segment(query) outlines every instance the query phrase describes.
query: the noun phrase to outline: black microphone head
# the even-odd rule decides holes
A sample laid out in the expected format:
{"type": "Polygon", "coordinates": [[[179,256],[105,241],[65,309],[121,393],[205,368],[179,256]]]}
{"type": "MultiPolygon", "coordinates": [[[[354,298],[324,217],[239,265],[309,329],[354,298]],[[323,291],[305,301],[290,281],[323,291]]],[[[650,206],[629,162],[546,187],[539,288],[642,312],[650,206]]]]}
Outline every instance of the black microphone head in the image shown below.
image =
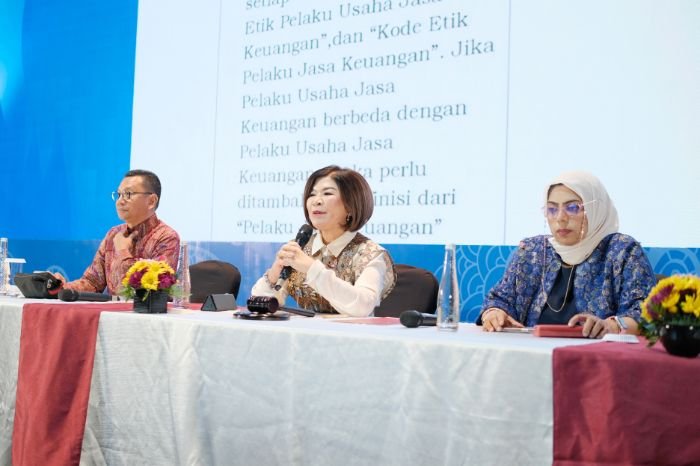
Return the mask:
{"type": "Polygon", "coordinates": [[[77,301],[79,298],[79,292],[71,289],[62,289],[62,290],[58,292],[58,298],[63,301],[74,302],[72,301],[77,301]]]}
{"type": "MultiPolygon", "coordinates": [[[[309,224],[304,224],[299,229],[295,239],[295,242],[302,248],[308,243],[313,233],[313,229],[309,224]]],[[[273,289],[277,290],[281,289],[284,281],[288,279],[292,272],[293,268],[290,266],[285,266],[280,273],[278,281],[275,285],[273,289]]]]}
{"type": "Polygon", "coordinates": [[[311,237],[313,233],[313,227],[307,224],[303,224],[300,228],[296,236],[295,240],[299,245],[302,248],[307,244],[311,237]]]}
{"type": "Polygon", "coordinates": [[[421,325],[423,318],[422,314],[416,310],[405,310],[400,315],[400,323],[409,328],[415,328],[421,325]]]}
{"type": "Polygon", "coordinates": [[[247,301],[247,307],[249,311],[259,313],[261,314],[266,313],[273,313],[277,311],[279,307],[279,303],[277,299],[273,296],[250,296],[247,301]]]}

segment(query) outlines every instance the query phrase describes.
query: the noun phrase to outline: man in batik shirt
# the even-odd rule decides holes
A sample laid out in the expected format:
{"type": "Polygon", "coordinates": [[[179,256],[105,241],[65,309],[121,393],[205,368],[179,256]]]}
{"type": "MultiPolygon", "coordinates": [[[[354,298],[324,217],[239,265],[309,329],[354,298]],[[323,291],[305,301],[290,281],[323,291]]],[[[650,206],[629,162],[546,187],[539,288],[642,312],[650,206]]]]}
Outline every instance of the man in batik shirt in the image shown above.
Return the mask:
{"type": "MultiPolygon", "coordinates": [[[[170,227],[158,219],[155,212],[159,204],[161,189],[160,181],[154,173],[144,170],[132,170],[126,173],[118,189],[112,196],[116,203],[117,214],[125,223],[111,228],[101,243],[92,263],[86,270],[80,279],[66,283],[64,288],[80,291],[102,292],[106,289],[109,294],[117,294],[123,278],[130,267],[137,261],[143,259],[164,260],[176,270],[180,241],[178,234],[170,227]]],[[[56,274],[59,279],[66,281],[60,274],[56,274]]]]}

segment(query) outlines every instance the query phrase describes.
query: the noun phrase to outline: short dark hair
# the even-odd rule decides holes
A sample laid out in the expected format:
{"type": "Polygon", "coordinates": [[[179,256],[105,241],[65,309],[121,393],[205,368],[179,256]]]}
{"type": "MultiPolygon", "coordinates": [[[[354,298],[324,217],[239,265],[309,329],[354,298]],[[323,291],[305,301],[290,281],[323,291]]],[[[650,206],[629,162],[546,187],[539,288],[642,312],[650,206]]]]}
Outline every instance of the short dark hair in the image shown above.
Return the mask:
{"type": "Polygon", "coordinates": [[[366,179],[358,172],[348,168],[342,168],[336,165],[332,165],[320,169],[311,174],[305,185],[303,197],[305,219],[312,225],[306,203],[316,182],[320,179],[329,176],[335,181],[338,186],[341,198],[348,213],[349,219],[345,225],[346,230],[352,231],[356,231],[363,227],[371,217],[373,212],[374,204],[372,191],[366,179]]]}
{"type": "Polygon", "coordinates": [[[150,171],[138,169],[133,169],[125,173],[124,178],[133,177],[139,176],[143,178],[144,186],[148,191],[152,192],[157,195],[157,200],[155,208],[158,208],[161,195],[161,184],[159,179],[157,175],[150,171]]]}

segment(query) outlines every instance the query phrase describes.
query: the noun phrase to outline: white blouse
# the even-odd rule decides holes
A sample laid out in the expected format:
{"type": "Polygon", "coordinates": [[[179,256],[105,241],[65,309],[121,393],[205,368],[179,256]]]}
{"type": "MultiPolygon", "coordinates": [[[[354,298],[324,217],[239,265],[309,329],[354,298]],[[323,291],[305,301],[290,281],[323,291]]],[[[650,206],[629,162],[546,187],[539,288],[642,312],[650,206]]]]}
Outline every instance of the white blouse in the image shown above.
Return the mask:
{"type": "MultiPolygon", "coordinates": [[[[381,254],[369,262],[357,279],[354,285],[339,278],[332,269],[327,268],[321,260],[315,260],[306,274],[305,284],[311,287],[331,304],[342,315],[357,317],[363,317],[372,315],[374,308],[379,305],[385,284],[386,263],[381,254]]],[[[358,232],[346,232],[327,245],[323,243],[321,235],[317,234],[312,244],[311,250],[314,257],[320,250],[322,258],[330,256],[337,257],[358,232]]],[[[279,291],[274,291],[264,275],[254,285],[251,293],[255,296],[275,296],[280,303],[284,303],[288,295],[286,287],[282,287],[279,291]]]]}

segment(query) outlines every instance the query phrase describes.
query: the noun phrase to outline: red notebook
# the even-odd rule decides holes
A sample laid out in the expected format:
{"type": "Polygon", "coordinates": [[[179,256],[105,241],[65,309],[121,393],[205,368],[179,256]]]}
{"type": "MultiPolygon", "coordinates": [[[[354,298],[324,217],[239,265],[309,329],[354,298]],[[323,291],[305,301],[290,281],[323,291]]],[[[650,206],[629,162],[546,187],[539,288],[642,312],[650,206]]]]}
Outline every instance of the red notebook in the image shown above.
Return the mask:
{"type": "Polygon", "coordinates": [[[569,327],[568,325],[552,324],[543,324],[534,326],[534,336],[541,337],[554,337],[577,338],[585,338],[582,333],[583,327],[579,326],[569,327]]]}

